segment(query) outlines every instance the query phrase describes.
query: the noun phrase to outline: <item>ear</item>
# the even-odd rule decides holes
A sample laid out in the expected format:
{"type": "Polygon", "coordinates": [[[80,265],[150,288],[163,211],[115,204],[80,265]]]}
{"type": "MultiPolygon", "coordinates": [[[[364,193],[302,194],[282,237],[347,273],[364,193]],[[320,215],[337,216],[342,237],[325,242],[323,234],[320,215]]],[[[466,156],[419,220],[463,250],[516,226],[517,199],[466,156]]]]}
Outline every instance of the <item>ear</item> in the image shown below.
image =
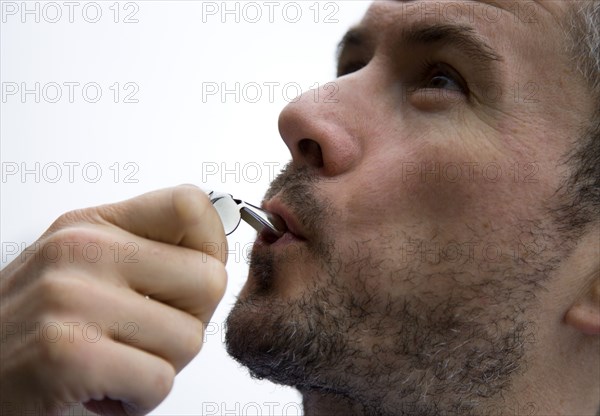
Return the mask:
{"type": "Polygon", "coordinates": [[[600,335],[600,270],[595,273],[591,283],[570,308],[565,316],[565,323],[575,328],[585,334],[592,335],[600,335]]]}

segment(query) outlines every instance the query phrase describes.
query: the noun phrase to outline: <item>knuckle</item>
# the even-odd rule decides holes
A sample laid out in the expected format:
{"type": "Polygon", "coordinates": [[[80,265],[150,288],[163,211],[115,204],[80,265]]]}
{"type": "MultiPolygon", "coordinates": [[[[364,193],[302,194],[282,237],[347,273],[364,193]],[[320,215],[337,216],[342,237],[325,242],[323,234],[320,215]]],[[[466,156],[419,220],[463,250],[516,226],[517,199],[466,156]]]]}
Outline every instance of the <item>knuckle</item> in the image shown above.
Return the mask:
{"type": "Polygon", "coordinates": [[[222,264],[223,268],[227,262],[228,259],[229,249],[227,240],[225,239],[220,244],[214,243],[216,244],[218,248],[216,253],[215,254],[215,258],[219,260],[222,264]]]}
{"type": "Polygon", "coordinates": [[[82,245],[94,240],[98,237],[94,235],[92,230],[79,226],[70,226],[68,227],[59,229],[43,240],[42,247],[53,245],[63,246],[74,245],[82,245]]]}
{"type": "Polygon", "coordinates": [[[205,276],[203,278],[203,290],[208,292],[211,299],[213,299],[217,302],[221,300],[225,292],[227,284],[227,272],[223,263],[211,257],[206,264],[207,267],[205,276]]]}
{"type": "Polygon", "coordinates": [[[217,241],[206,241],[202,244],[200,257],[202,264],[201,266],[213,260],[217,260],[224,266],[227,260],[228,246],[226,240],[221,242],[217,241]]]}
{"type": "Polygon", "coordinates": [[[88,208],[86,209],[78,209],[74,210],[64,213],[57,218],[51,225],[50,230],[54,230],[59,229],[83,222],[88,222],[93,221],[92,209],[88,208]]]}
{"type": "Polygon", "coordinates": [[[154,375],[151,382],[153,390],[158,399],[158,403],[159,402],[166,398],[172,389],[176,372],[173,366],[166,362],[160,366],[158,370],[154,375]]]}
{"type": "Polygon", "coordinates": [[[47,311],[63,311],[68,305],[72,303],[72,299],[84,290],[81,286],[79,280],[65,275],[61,273],[43,273],[36,282],[36,292],[35,297],[40,308],[44,308],[47,311]]]}
{"type": "Polygon", "coordinates": [[[61,321],[51,315],[47,315],[40,320],[41,328],[38,341],[36,342],[38,353],[42,362],[46,363],[47,366],[55,371],[63,372],[73,365],[77,355],[77,350],[80,346],[77,337],[68,336],[62,333],[63,329],[59,323],[61,321]],[[51,326],[53,330],[62,331],[49,336],[49,329],[51,326]]]}
{"type": "Polygon", "coordinates": [[[90,245],[97,251],[101,249],[99,243],[105,243],[110,240],[103,237],[100,231],[102,222],[97,208],[88,208],[66,212],[56,219],[52,224],[38,240],[23,253],[22,260],[36,263],[40,266],[63,264],[67,261],[72,263],[81,260],[82,249],[90,250],[90,254],[93,254],[90,245]]]}
{"type": "Polygon", "coordinates": [[[38,302],[40,304],[51,299],[59,299],[64,296],[67,286],[67,279],[62,276],[55,273],[43,273],[37,281],[38,302]]]}
{"type": "Polygon", "coordinates": [[[183,348],[186,359],[186,363],[196,356],[200,351],[203,345],[204,327],[201,321],[193,318],[194,322],[190,324],[190,330],[184,339],[183,344],[183,348]]]}
{"type": "Polygon", "coordinates": [[[171,201],[174,212],[177,218],[184,224],[192,223],[197,223],[199,220],[212,205],[207,195],[200,189],[192,185],[181,185],[175,188],[174,188],[171,196],[172,200],[171,201]]]}
{"type": "Polygon", "coordinates": [[[111,244],[111,238],[109,234],[93,227],[80,225],[78,226],[71,226],[57,230],[40,241],[37,248],[36,259],[41,263],[48,264],[60,265],[82,263],[96,263],[103,257],[102,254],[107,251],[107,247],[111,244]]]}
{"type": "MultiPolygon", "coordinates": [[[[194,293],[195,297],[198,301],[190,311],[191,314],[202,322],[206,322],[209,320],[225,293],[227,284],[227,272],[223,263],[211,256],[205,255],[196,268],[199,272],[194,278],[190,291],[194,293]]],[[[202,333],[203,328],[197,332],[202,333]]]]}
{"type": "Polygon", "coordinates": [[[225,266],[220,262],[216,267],[218,272],[214,279],[215,293],[215,297],[220,301],[223,297],[225,293],[227,284],[227,272],[225,266]]]}

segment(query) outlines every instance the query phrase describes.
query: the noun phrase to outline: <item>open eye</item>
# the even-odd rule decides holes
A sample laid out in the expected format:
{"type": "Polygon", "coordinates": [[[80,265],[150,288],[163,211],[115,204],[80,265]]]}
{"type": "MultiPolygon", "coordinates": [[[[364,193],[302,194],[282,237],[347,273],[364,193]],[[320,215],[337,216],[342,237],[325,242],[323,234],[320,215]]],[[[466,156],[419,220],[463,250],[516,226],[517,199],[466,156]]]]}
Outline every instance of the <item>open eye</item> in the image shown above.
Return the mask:
{"type": "Polygon", "coordinates": [[[439,88],[452,89],[458,91],[462,91],[461,87],[452,77],[442,74],[432,77],[426,85],[427,88],[439,88]]]}
{"type": "Polygon", "coordinates": [[[433,89],[444,89],[458,92],[467,95],[469,90],[465,81],[459,73],[448,65],[440,63],[433,64],[427,64],[423,72],[420,88],[433,89]]]}

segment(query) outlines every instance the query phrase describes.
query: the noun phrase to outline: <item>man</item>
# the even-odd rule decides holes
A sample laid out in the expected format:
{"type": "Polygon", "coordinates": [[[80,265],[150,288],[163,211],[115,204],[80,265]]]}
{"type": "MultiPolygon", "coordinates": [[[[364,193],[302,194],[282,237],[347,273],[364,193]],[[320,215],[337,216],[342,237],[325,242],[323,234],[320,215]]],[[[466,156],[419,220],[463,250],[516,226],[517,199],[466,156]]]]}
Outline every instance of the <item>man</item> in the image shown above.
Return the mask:
{"type": "MultiPolygon", "coordinates": [[[[227,350],[256,376],[299,388],[307,415],[497,415],[502,414],[595,415],[600,405],[600,277],[598,224],[600,163],[599,5],[597,1],[414,1],[375,2],[359,26],[346,34],[341,45],[336,102],[315,101],[308,94],[286,108],[280,116],[280,131],[293,159],[268,192],[263,206],[283,218],[289,231],[279,239],[260,234],[254,247],[249,278],[228,320],[227,350]]],[[[24,344],[8,337],[2,348],[2,395],[20,403],[39,399],[48,409],[60,402],[85,401],[88,408],[109,413],[142,414],[154,408],[169,392],[174,375],[200,350],[202,323],[208,321],[224,290],[223,251],[205,255],[206,244],[225,248],[225,239],[216,214],[203,193],[189,186],[144,195],[126,202],[65,214],[40,238],[40,246],[63,241],[93,242],[136,241],[141,261],[134,265],[78,261],[53,264],[33,260],[9,265],[2,274],[2,320],[24,322],[141,322],[136,345],[120,334],[93,344],[75,338],[75,342],[24,344]]]]}

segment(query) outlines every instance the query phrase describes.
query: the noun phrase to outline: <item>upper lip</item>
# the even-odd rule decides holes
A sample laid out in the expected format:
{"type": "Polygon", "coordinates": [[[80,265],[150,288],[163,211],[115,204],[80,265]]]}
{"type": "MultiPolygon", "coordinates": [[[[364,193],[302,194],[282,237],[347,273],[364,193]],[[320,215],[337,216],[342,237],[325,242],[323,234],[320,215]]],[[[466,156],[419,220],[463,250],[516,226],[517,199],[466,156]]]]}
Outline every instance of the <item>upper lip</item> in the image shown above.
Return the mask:
{"type": "Polygon", "coordinates": [[[279,216],[284,222],[287,228],[287,231],[299,239],[306,239],[305,235],[299,222],[296,217],[287,205],[286,205],[278,199],[272,199],[263,203],[263,208],[271,213],[279,216]]]}

